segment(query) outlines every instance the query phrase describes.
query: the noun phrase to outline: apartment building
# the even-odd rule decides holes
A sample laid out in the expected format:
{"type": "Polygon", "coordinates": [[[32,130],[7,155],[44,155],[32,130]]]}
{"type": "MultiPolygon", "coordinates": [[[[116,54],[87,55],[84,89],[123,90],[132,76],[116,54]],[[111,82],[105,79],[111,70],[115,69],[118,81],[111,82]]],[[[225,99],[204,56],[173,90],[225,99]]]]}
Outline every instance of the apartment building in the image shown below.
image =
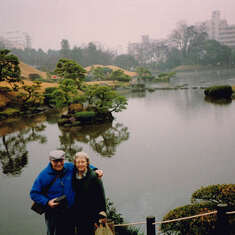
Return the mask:
{"type": "Polygon", "coordinates": [[[235,25],[229,25],[225,19],[221,19],[220,11],[214,11],[213,10],[211,19],[206,22],[207,23],[208,31],[209,38],[212,39],[219,41],[220,43],[228,46],[232,48],[235,48],[235,25]]]}
{"type": "Polygon", "coordinates": [[[8,31],[10,32],[1,33],[0,36],[0,40],[4,45],[6,48],[10,49],[15,48],[20,49],[31,48],[31,38],[27,33],[18,31],[8,31]]]}

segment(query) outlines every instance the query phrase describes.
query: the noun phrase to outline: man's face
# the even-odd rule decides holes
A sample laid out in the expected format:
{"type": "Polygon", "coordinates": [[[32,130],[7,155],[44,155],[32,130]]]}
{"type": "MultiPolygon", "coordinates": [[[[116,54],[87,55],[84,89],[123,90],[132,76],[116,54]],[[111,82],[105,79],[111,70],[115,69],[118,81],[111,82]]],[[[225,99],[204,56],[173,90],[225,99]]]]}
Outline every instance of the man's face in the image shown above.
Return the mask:
{"type": "Polygon", "coordinates": [[[64,165],[64,159],[59,159],[57,160],[52,160],[50,161],[53,169],[57,171],[61,171],[63,169],[64,165]]]}

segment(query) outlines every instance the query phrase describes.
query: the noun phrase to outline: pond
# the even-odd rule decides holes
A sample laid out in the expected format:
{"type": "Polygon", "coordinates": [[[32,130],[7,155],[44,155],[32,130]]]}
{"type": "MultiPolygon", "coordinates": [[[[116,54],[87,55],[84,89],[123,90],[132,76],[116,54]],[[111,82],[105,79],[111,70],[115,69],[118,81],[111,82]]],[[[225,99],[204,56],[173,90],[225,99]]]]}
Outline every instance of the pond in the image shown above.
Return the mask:
{"type": "MultiPolygon", "coordinates": [[[[13,120],[0,124],[0,160],[1,164],[0,181],[1,192],[0,197],[0,234],[8,235],[19,234],[29,235],[36,234],[45,234],[44,218],[30,210],[31,201],[29,197],[29,191],[36,176],[48,164],[48,151],[59,148],[66,150],[69,160],[75,152],[82,150],[88,153],[93,164],[105,172],[103,179],[107,197],[112,200],[127,222],[135,222],[144,221],[147,216],[152,215],[156,216],[156,220],[161,220],[163,215],[171,209],[189,203],[192,192],[204,185],[228,183],[234,183],[235,149],[234,139],[235,101],[222,105],[215,104],[205,101],[202,89],[192,89],[190,85],[189,89],[169,90],[158,90],[154,92],[138,93],[128,95],[128,108],[124,111],[115,115],[115,119],[113,123],[79,129],[60,129],[57,124],[56,113],[34,119],[21,121],[13,120]]],[[[192,76],[188,74],[187,84],[197,85],[204,83],[214,84],[212,80],[206,81],[207,75],[197,83],[192,76]]],[[[235,76],[219,80],[221,84],[235,84],[235,76]]],[[[185,84],[185,76],[181,75],[177,81],[172,81],[171,84],[185,84]]]]}

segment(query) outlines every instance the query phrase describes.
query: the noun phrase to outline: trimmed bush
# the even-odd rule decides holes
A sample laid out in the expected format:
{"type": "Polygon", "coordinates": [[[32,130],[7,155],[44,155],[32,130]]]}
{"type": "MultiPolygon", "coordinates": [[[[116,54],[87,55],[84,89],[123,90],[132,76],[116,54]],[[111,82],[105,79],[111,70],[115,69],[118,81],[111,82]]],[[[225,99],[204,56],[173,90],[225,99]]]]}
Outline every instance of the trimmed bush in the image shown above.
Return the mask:
{"type": "Polygon", "coordinates": [[[222,86],[214,86],[206,88],[204,92],[205,95],[213,98],[220,98],[231,99],[232,93],[233,93],[232,88],[230,85],[226,85],[222,86]]]}
{"type": "MultiPolygon", "coordinates": [[[[167,234],[197,234],[210,235],[214,234],[215,225],[216,221],[216,215],[209,215],[211,216],[199,217],[192,219],[175,222],[169,223],[161,224],[160,229],[163,232],[167,234]]],[[[210,212],[215,210],[215,209],[211,203],[206,203],[202,204],[197,204],[187,205],[173,209],[164,216],[163,221],[175,219],[189,216],[196,215],[201,213],[205,213],[210,212]]]]}
{"type": "Polygon", "coordinates": [[[194,192],[192,195],[191,202],[193,203],[198,200],[210,201],[211,202],[217,204],[221,203],[225,203],[231,206],[235,206],[235,184],[218,184],[216,185],[211,185],[204,187],[202,187],[194,192]]]}
{"type": "Polygon", "coordinates": [[[160,78],[167,76],[168,76],[168,73],[161,73],[157,76],[160,78]]]}
{"type": "MultiPolygon", "coordinates": [[[[170,211],[163,217],[163,221],[181,218],[209,212],[217,210],[217,204],[228,204],[228,211],[234,211],[235,202],[235,184],[218,184],[216,185],[211,185],[202,187],[194,192],[191,199],[192,204],[191,204],[176,208],[170,211]]],[[[216,220],[217,218],[215,214],[202,217],[192,218],[188,220],[184,220],[170,223],[161,224],[160,228],[163,234],[182,234],[189,235],[193,234],[202,235],[212,235],[217,234],[215,230],[216,220]]],[[[235,234],[235,218],[233,214],[228,216],[229,227],[231,234],[235,234]]]]}
{"type": "Polygon", "coordinates": [[[119,77],[115,80],[122,82],[128,82],[132,79],[129,77],[119,77]]]}
{"type": "Polygon", "coordinates": [[[75,116],[76,119],[82,123],[89,123],[93,122],[96,115],[96,113],[92,111],[85,111],[83,112],[76,112],[74,116],[75,116]]]}
{"type": "Polygon", "coordinates": [[[36,80],[41,78],[41,76],[39,74],[35,73],[31,73],[30,72],[29,77],[31,80],[36,80]]]}

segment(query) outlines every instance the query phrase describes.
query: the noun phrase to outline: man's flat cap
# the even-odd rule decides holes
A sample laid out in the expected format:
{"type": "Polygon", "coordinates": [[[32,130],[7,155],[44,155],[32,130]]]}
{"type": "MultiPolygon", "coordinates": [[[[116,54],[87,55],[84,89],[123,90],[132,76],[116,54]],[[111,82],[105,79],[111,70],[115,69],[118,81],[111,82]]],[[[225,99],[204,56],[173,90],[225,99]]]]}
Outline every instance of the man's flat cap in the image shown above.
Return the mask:
{"type": "Polygon", "coordinates": [[[54,151],[50,151],[49,156],[49,160],[59,160],[63,159],[64,161],[65,157],[65,152],[61,150],[52,150],[54,151]]]}

